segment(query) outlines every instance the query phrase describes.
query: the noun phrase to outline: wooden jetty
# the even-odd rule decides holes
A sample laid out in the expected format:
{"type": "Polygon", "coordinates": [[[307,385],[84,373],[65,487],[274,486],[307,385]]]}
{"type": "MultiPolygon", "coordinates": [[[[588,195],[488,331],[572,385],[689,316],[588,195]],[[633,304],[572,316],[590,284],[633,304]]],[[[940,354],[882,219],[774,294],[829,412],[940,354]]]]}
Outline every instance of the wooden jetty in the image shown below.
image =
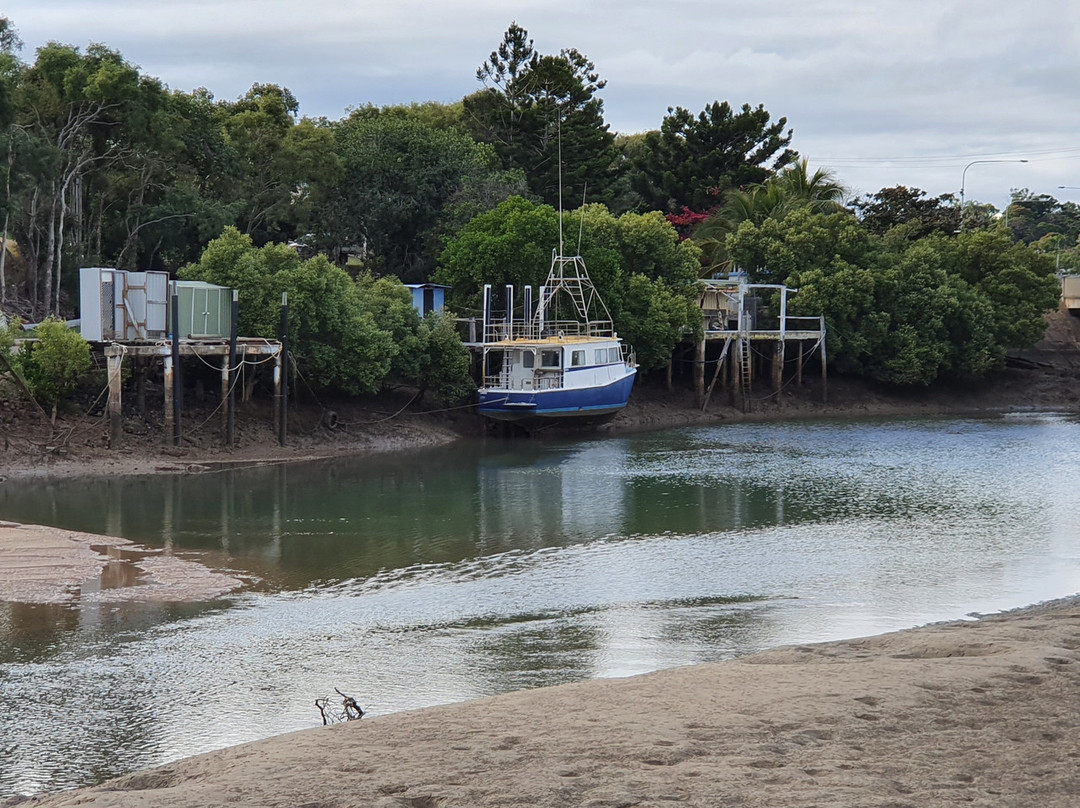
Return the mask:
{"type": "Polygon", "coordinates": [[[197,357],[208,364],[210,359],[216,357],[220,367],[221,383],[221,414],[223,439],[226,444],[232,444],[234,417],[234,391],[237,381],[236,371],[245,362],[259,363],[273,360],[276,427],[284,439],[281,419],[285,418],[285,380],[283,364],[285,353],[281,342],[258,338],[237,338],[234,347],[229,338],[178,339],[175,344],[167,338],[156,342],[116,341],[104,344],[104,354],[107,363],[109,396],[108,400],[109,446],[116,449],[120,444],[122,421],[122,366],[125,358],[135,362],[140,381],[138,395],[142,395],[141,377],[149,360],[163,362],[165,435],[179,446],[179,400],[177,384],[177,359],[183,357],[197,357]]]}

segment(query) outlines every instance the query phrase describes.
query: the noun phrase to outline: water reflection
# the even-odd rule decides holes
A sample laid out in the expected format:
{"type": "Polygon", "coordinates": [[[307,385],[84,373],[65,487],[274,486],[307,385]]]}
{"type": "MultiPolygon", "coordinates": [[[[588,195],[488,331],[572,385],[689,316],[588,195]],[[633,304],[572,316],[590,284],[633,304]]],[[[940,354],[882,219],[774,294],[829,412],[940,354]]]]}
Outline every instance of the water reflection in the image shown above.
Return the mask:
{"type": "MultiPolygon", "coordinates": [[[[207,563],[259,577],[258,588],[212,606],[0,607],[0,794],[75,785],[198,752],[319,723],[311,701],[339,686],[376,714],[532,687],[727,658],[779,644],[860,635],[1057,597],[1080,589],[1080,508],[1068,488],[1080,469],[1080,425],[1065,417],[1018,420],[746,425],[690,429],[577,443],[487,444],[412,455],[188,476],[0,486],[1,517],[119,535],[173,553],[200,553],[207,563]]],[[[121,559],[104,583],[129,583],[121,559]]]]}

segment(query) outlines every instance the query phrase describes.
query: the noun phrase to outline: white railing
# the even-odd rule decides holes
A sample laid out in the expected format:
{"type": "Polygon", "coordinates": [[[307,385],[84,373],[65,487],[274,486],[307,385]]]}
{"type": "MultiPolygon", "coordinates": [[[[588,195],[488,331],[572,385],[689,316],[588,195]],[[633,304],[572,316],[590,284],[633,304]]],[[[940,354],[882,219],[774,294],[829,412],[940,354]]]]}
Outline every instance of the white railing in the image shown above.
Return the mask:
{"type": "Polygon", "coordinates": [[[491,389],[508,390],[529,392],[533,391],[561,389],[563,385],[563,372],[551,370],[532,377],[525,377],[511,378],[510,374],[506,373],[484,376],[484,388],[491,389]]]}
{"type": "Polygon", "coordinates": [[[536,320],[525,322],[515,320],[509,323],[505,318],[489,320],[485,325],[482,341],[489,343],[518,339],[535,340],[553,337],[580,337],[584,336],[610,338],[614,336],[613,323],[609,320],[594,320],[585,323],[573,320],[545,321],[542,329],[536,320]]]}

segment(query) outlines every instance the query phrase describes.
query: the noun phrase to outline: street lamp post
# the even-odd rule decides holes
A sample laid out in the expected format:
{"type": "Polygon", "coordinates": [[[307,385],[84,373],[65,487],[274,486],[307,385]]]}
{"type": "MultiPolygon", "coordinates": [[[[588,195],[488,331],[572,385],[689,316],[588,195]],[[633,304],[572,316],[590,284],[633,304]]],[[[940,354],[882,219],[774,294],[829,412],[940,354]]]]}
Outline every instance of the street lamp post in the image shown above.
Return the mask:
{"type": "Polygon", "coordinates": [[[960,192],[960,206],[961,210],[960,225],[960,231],[963,231],[964,225],[964,215],[965,217],[964,203],[967,171],[972,165],[983,163],[1027,163],[1028,159],[983,159],[973,161],[967,164],[962,173],[962,180],[960,192]]]}

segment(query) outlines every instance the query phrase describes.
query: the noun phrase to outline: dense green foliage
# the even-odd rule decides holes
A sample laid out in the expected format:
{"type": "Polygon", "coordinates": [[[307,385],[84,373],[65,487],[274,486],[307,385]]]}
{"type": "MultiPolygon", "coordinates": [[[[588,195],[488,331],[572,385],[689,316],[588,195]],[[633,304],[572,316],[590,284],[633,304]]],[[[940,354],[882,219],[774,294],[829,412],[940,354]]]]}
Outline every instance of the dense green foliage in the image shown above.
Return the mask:
{"type": "Polygon", "coordinates": [[[685,208],[703,212],[720,204],[727,190],[765,181],[771,173],[791,163],[798,155],[788,147],[793,131],[784,132],[786,117],[770,123],[770,114],[760,105],[754,109],[747,103],[736,113],[727,102],[715,101],[695,117],[682,107],[669,108],[659,131],[646,133],[643,151],[638,159],[635,187],[651,208],[673,213],[685,208]]]}
{"type": "MultiPolygon", "coordinates": [[[[580,254],[599,293],[607,305],[618,333],[635,347],[643,369],[665,366],[680,338],[700,332],[701,324],[696,302],[699,252],[692,242],[680,240],[672,227],[659,212],[613,216],[604,206],[595,204],[564,214],[564,232],[581,239],[579,249],[567,247],[564,252],[580,254]]],[[[541,286],[544,282],[558,241],[559,215],[550,205],[537,205],[520,198],[511,198],[488,213],[477,217],[446,245],[435,280],[453,286],[453,299],[460,310],[477,310],[485,282],[500,290],[505,284],[541,286]]]]}
{"type": "Polygon", "coordinates": [[[810,173],[807,161],[803,160],[790,165],[764,182],[731,191],[725,196],[725,203],[710,214],[693,233],[694,240],[702,248],[706,275],[733,269],[734,265],[727,251],[727,238],[746,220],[759,225],[767,219],[781,220],[795,210],[805,210],[815,213],[827,213],[843,210],[841,203],[847,191],[833,178],[831,173],[822,168],[810,173]]]}
{"type": "Polygon", "coordinates": [[[394,346],[389,334],[379,328],[371,314],[361,305],[360,290],[349,275],[320,255],[303,261],[294,250],[278,243],[255,247],[250,236],[231,228],[208,246],[199,262],[182,269],[179,277],[235,288],[240,292],[240,333],[274,339],[278,337],[280,304],[283,292],[288,294],[289,318],[289,346],[299,371],[313,388],[333,387],[351,393],[374,393],[388,372],[394,346]]]}
{"type": "Polygon", "coordinates": [[[272,243],[256,248],[251,237],[232,227],[207,247],[199,261],[182,269],[179,276],[239,289],[241,333],[273,339],[279,337],[281,295],[287,294],[289,321],[289,346],[299,372],[313,389],[331,388],[354,394],[375,392],[389,384],[403,382],[431,389],[442,398],[449,398],[468,388],[468,361],[462,369],[459,356],[465,350],[458,339],[456,348],[433,340],[431,333],[437,324],[422,322],[413,307],[409,291],[395,278],[374,279],[366,274],[355,280],[321,255],[305,260],[288,246],[272,243]],[[435,344],[448,355],[432,358],[429,354],[435,344]]]}
{"type": "Polygon", "coordinates": [[[954,196],[948,194],[929,199],[921,189],[897,186],[892,188],[886,188],[853,201],[852,206],[865,228],[878,235],[892,231],[894,235],[915,239],[933,233],[953,234],[959,230],[960,212],[954,196]]]}
{"type": "Polygon", "coordinates": [[[614,179],[613,168],[618,155],[614,148],[614,138],[603,118],[603,101],[595,94],[605,86],[593,63],[573,48],[563,50],[556,56],[537,53],[526,30],[512,22],[501,44],[477,70],[477,79],[486,87],[464,99],[464,120],[469,132],[479,141],[493,145],[504,168],[524,171],[531,193],[551,205],[559,204],[560,178],[566,200],[580,197],[587,183],[593,198],[604,199],[614,179]],[[569,159],[561,163],[560,152],[569,159]]]}
{"type": "Polygon", "coordinates": [[[470,375],[471,356],[457,332],[455,319],[446,312],[431,312],[421,321],[419,331],[419,359],[415,381],[421,392],[431,391],[436,401],[444,404],[464,399],[476,390],[470,375]]]}
{"type": "Polygon", "coordinates": [[[758,224],[747,219],[726,241],[732,260],[757,281],[786,284],[799,289],[788,307],[792,315],[826,315],[830,357],[838,369],[897,385],[926,385],[940,378],[975,378],[1002,367],[1006,348],[1031,346],[1045,328],[1041,313],[1056,306],[1059,290],[1051,261],[1024,245],[1014,243],[1003,229],[967,232],[954,237],[932,234],[916,240],[873,234],[848,213],[816,214],[804,208],[779,219],[769,218],[758,224]]]}
{"type": "Polygon", "coordinates": [[[1056,268],[1060,271],[1074,273],[1080,270],[1080,205],[1070,202],[1063,203],[1046,194],[1035,195],[1027,189],[1020,189],[1013,192],[1003,218],[1008,229],[1018,240],[1032,245],[1039,251],[1053,256],[1056,268]]]}
{"type": "Polygon", "coordinates": [[[433,268],[430,248],[444,212],[451,216],[459,205],[466,205],[470,194],[483,187],[493,188],[496,203],[521,186],[519,178],[496,169],[493,155],[457,129],[435,127],[415,117],[398,114],[381,114],[377,108],[365,108],[332,126],[334,145],[341,161],[340,181],[329,190],[318,212],[322,227],[315,243],[330,251],[352,245],[363,245],[363,254],[377,257],[380,268],[391,268],[402,279],[413,282],[426,280],[433,268]]]}

